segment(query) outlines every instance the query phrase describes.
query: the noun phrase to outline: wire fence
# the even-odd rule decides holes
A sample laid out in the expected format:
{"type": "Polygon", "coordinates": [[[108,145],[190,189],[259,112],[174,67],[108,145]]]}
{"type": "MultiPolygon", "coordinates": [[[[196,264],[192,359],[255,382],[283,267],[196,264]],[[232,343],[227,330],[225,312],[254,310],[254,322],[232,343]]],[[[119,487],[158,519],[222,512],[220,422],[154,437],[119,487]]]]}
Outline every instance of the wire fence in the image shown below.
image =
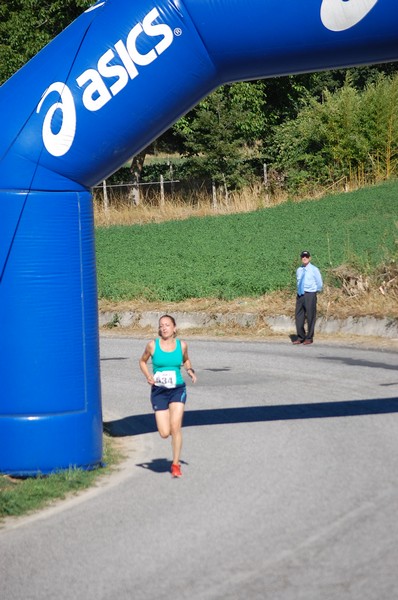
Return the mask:
{"type": "Polygon", "coordinates": [[[127,183],[110,184],[105,180],[100,184],[92,188],[94,197],[102,196],[104,210],[108,210],[110,204],[123,204],[130,203],[137,206],[141,203],[143,199],[150,200],[156,195],[156,201],[161,206],[165,204],[166,195],[174,195],[175,191],[175,186],[180,183],[180,180],[167,180],[161,175],[159,181],[147,182],[141,182],[135,181],[127,183]]]}
{"type": "MultiPolygon", "coordinates": [[[[230,197],[230,193],[224,177],[224,181],[220,186],[210,179],[196,179],[192,178],[182,180],[173,178],[167,179],[161,174],[158,180],[152,181],[138,181],[138,178],[129,182],[111,183],[106,180],[92,188],[93,194],[96,201],[102,203],[104,210],[108,210],[110,205],[115,206],[126,205],[138,206],[143,203],[149,205],[164,206],[166,200],[173,201],[177,200],[188,204],[195,205],[207,197],[214,208],[220,203],[228,205],[230,197]]],[[[267,165],[264,163],[262,175],[258,179],[258,185],[262,187],[267,198],[276,183],[269,179],[267,165]]]]}

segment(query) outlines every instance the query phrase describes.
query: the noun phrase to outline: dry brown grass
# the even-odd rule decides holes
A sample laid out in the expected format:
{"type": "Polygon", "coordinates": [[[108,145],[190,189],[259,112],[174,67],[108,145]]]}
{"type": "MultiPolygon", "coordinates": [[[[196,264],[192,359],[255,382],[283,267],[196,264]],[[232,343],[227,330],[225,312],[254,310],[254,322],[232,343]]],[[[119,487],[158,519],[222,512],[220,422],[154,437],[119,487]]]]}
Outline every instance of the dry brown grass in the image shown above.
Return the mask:
{"type": "Polygon", "coordinates": [[[176,196],[172,199],[165,200],[164,205],[143,202],[137,206],[132,205],[127,199],[110,204],[107,212],[103,206],[101,196],[97,193],[94,198],[94,217],[96,226],[126,225],[166,222],[166,221],[187,219],[191,217],[199,217],[248,212],[254,211],[261,207],[272,206],[285,202],[288,196],[283,194],[274,195],[271,200],[260,187],[229,195],[228,202],[223,198],[219,198],[215,208],[212,204],[211,197],[202,194],[191,201],[176,196]]]}
{"type": "Polygon", "coordinates": [[[360,182],[352,181],[348,186],[345,179],[327,188],[315,189],[304,196],[300,195],[293,197],[281,188],[274,187],[268,191],[261,185],[256,185],[238,192],[230,193],[227,201],[221,189],[217,191],[217,207],[213,206],[211,196],[202,192],[187,198],[177,194],[171,198],[167,198],[162,206],[159,198],[155,194],[150,201],[143,199],[140,205],[136,206],[129,201],[127,191],[121,196],[110,196],[109,209],[104,209],[102,192],[99,190],[94,193],[94,217],[96,226],[129,225],[161,222],[186,219],[192,217],[199,217],[250,212],[263,208],[271,207],[284,203],[289,199],[296,202],[307,200],[318,200],[328,194],[353,191],[361,187],[360,182]]]}
{"type": "MultiPolygon", "coordinates": [[[[94,219],[96,227],[105,227],[113,225],[142,225],[146,223],[160,223],[164,221],[177,221],[190,218],[251,212],[263,208],[276,206],[290,199],[297,202],[304,200],[318,200],[323,196],[330,193],[345,191],[342,186],[324,190],[317,190],[305,196],[292,197],[282,190],[277,189],[271,194],[267,193],[264,187],[260,185],[229,194],[228,201],[219,192],[216,206],[213,206],[211,197],[203,193],[189,199],[176,195],[172,198],[166,199],[162,206],[159,199],[149,202],[144,201],[136,207],[127,200],[127,193],[121,198],[111,200],[108,209],[104,209],[101,192],[96,192],[94,196],[94,219]]],[[[351,186],[351,191],[355,188],[351,186]]]]}
{"type": "MultiPolygon", "coordinates": [[[[157,311],[166,313],[181,312],[204,312],[210,314],[252,313],[267,316],[294,315],[295,303],[295,294],[285,291],[267,294],[258,298],[239,298],[231,301],[227,301],[211,298],[192,299],[177,303],[155,302],[148,302],[141,300],[135,300],[128,302],[115,303],[101,299],[99,305],[101,311],[130,312],[157,311]]],[[[372,316],[378,318],[386,317],[398,319],[398,290],[391,290],[387,293],[383,293],[378,289],[372,289],[367,292],[349,296],[343,289],[328,287],[318,296],[318,315],[328,318],[344,319],[350,317],[372,316]]]]}

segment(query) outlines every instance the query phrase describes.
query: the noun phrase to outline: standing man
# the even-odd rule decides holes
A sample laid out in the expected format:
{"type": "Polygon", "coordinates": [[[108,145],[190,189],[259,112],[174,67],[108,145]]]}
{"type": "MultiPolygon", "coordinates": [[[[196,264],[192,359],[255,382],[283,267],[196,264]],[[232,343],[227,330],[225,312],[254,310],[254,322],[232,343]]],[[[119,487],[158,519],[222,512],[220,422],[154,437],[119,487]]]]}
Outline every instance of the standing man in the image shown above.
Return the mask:
{"type": "Polygon", "coordinates": [[[311,264],[311,256],[309,251],[302,251],[301,256],[302,266],[298,268],[296,272],[297,284],[297,292],[295,318],[297,334],[297,338],[292,344],[302,344],[307,345],[313,343],[314,332],[316,319],[317,293],[322,290],[323,284],[321,273],[317,267],[311,264]],[[307,319],[307,334],[305,331],[305,319],[307,319]]]}

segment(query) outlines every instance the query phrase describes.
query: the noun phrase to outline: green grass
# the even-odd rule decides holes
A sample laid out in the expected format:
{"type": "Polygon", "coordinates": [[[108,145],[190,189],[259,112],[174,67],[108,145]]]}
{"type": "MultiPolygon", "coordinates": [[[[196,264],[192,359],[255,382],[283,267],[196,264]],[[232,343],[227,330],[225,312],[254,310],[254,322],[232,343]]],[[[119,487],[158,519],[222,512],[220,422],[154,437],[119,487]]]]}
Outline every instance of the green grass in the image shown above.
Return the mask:
{"type": "Polygon", "coordinates": [[[41,509],[54,500],[64,499],[67,495],[91,487],[99,477],[109,472],[112,467],[122,459],[110,437],[104,436],[104,459],[105,467],[89,471],[80,469],[72,468],[51,475],[17,479],[4,476],[0,476],[0,520],[8,516],[20,516],[41,509]]]}
{"type": "Polygon", "coordinates": [[[396,255],[398,208],[398,182],[389,182],[382,185],[361,190],[348,194],[333,195],[317,201],[288,202],[278,206],[250,213],[198,218],[154,224],[97,228],[96,233],[99,297],[115,301],[139,299],[166,301],[179,301],[191,298],[217,298],[229,300],[246,296],[256,297],[268,292],[294,287],[294,272],[299,262],[298,256],[302,249],[310,249],[314,262],[328,279],[328,271],[344,263],[354,264],[364,271],[371,269],[396,255]]]}

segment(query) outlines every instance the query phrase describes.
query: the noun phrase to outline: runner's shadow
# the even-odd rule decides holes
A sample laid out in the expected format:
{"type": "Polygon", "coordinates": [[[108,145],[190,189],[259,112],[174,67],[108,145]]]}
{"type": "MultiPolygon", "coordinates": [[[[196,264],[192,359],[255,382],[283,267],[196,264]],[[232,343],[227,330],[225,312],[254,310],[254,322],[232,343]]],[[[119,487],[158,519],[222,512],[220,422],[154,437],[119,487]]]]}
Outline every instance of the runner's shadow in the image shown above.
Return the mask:
{"type": "MultiPolygon", "coordinates": [[[[154,459],[148,462],[140,463],[135,465],[144,469],[150,470],[156,473],[166,473],[164,472],[170,473],[171,466],[172,462],[164,458],[157,458],[159,459],[154,459]]],[[[186,465],[189,464],[181,460],[180,463],[186,465]]]]}
{"type": "MultiPolygon", "coordinates": [[[[184,427],[205,426],[240,423],[277,421],[319,418],[329,418],[398,413],[398,397],[366,400],[356,400],[332,402],[263,406],[203,410],[186,410],[184,417],[184,427]]],[[[153,413],[135,415],[112,421],[104,422],[104,431],[113,437],[121,437],[139,435],[157,431],[153,413]]]]}
{"type": "Polygon", "coordinates": [[[153,459],[152,461],[138,464],[135,466],[141,467],[144,469],[150,470],[157,473],[162,473],[169,472],[171,467],[171,461],[164,458],[157,459],[153,459]]]}

